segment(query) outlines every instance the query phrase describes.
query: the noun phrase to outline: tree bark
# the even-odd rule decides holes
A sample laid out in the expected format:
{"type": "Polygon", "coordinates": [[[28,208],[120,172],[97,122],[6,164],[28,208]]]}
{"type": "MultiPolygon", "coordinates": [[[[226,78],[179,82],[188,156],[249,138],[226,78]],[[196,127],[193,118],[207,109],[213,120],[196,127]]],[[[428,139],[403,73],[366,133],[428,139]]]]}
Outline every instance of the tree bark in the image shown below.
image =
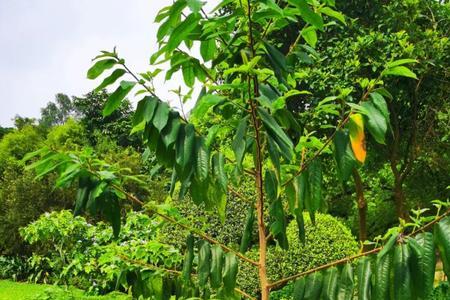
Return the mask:
{"type": "Polygon", "coordinates": [[[359,239],[362,243],[367,240],[367,203],[364,197],[364,193],[362,180],[358,171],[356,168],[353,168],[352,173],[355,184],[357,200],[358,213],[359,221],[359,239]]]}

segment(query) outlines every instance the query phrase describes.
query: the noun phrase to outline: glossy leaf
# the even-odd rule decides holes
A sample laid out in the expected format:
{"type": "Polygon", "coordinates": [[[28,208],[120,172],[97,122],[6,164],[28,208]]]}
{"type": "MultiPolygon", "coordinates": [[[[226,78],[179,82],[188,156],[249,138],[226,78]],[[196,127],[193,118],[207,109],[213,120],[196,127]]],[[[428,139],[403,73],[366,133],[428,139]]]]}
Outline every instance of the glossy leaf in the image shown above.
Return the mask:
{"type": "Polygon", "coordinates": [[[318,40],[316,30],[315,28],[310,26],[311,27],[309,27],[302,29],[301,34],[304,39],[311,47],[315,48],[316,45],[318,40]]]}
{"type": "Polygon", "coordinates": [[[120,107],[122,101],[133,88],[134,84],[129,83],[124,87],[121,85],[109,96],[106,102],[102,112],[104,117],[108,116],[112,113],[118,108],[120,107]]]}
{"type": "Polygon", "coordinates": [[[168,147],[172,145],[176,142],[180,128],[182,125],[180,119],[180,117],[178,113],[174,111],[170,111],[168,120],[167,124],[161,132],[161,137],[163,141],[165,146],[168,147]]]}
{"type": "Polygon", "coordinates": [[[193,235],[189,235],[187,239],[186,246],[185,254],[182,272],[182,277],[185,282],[189,282],[192,271],[194,256],[194,239],[193,235]]]}
{"type": "Polygon", "coordinates": [[[212,60],[214,58],[216,51],[216,47],[217,47],[214,39],[207,39],[209,40],[201,41],[200,48],[200,53],[202,57],[205,62],[212,60]]]}
{"type": "Polygon", "coordinates": [[[170,52],[176,49],[180,44],[183,40],[185,40],[192,31],[198,24],[198,23],[201,18],[200,14],[198,13],[191,13],[188,17],[179,24],[177,26],[173,31],[171,34],[169,39],[167,43],[167,47],[166,52],[170,52]]]}
{"type": "Polygon", "coordinates": [[[197,138],[196,141],[196,166],[195,173],[198,179],[198,180],[203,181],[207,179],[208,178],[209,168],[209,158],[210,160],[209,152],[205,145],[204,139],[202,138],[197,138]]]}
{"type": "Polygon", "coordinates": [[[387,121],[383,114],[377,108],[372,102],[366,101],[361,104],[366,109],[367,113],[365,117],[366,122],[366,126],[369,131],[376,141],[381,144],[385,144],[385,137],[387,129],[387,121]]]}
{"type": "Polygon", "coordinates": [[[203,242],[199,250],[198,257],[198,274],[199,286],[203,288],[206,284],[210,275],[211,267],[211,247],[209,243],[207,242],[203,242]]]}
{"type": "Polygon", "coordinates": [[[350,145],[350,141],[349,137],[348,132],[341,130],[337,130],[334,140],[334,155],[337,165],[338,177],[342,182],[346,182],[350,177],[353,169],[356,165],[356,159],[353,153],[350,145]]]}
{"type": "Polygon", "coordinates": [[[242,161],[243,161],[246,148],[246,142],[247,124],[248,118],[246,117],[240,120],[237,127],[235,136],[234,138],[231,146],[234,152],[235,156],[237,169],[241,172],[242,172],[242,161]]]}
{"type": "Polygon", "coordinates": [[[216,289],[220,287],[222,284],[222,272],[224,261],[224,254],[222,248],[218,245],[213,245],[211,248],[211,264],[210,279],[211,287],[216,289]]]}
{"type": "Polygon", "coordinates": [[[109,69],[113,67],[117,62],[115,59],[103,59],[105,60],[100,60],[95,63],[88,71],[87,74],[87,78],[90,79],[95,79],[103,73],[104,71],[109,69]]]}
{"type": "Polygon", "coordinates": [[[341,272],[339,280],[338,287],[337,299],[340,300],[349,300],[353,299],[354,282],[353,275],[353,269],[350,263],[347,263],[343,268],[341,272]]]}
{"type": "Polygon", "coordinates": [[[417,77],[415,73],[413,72],[408,68],[404,66],[396,66],[387,69],[381,73],[384,76],[390,76],[388,75],[397,76],[407,77],[410,78],[417,79],[417,77]]]}
{"type": "Polygon", "coordinates": [[[309,183],[310,197],[311,201],[307,208],[311,212],[317,212],[322,206],[322,183],[323,179],[322,174],[322,169],[320,161],[316,157],[310,164],[308,168],[308,177],[309,183]]]}
{"type": "Polygon", "coordinates": [[[167,124],[169,117],[169,115],[170,109],[168,104],[164,102],[159,101],[154,114],[152,122],[156,129],[160,132],[162,131],[167,124]]]}
{"type": "Polygon", "coordinates": [[[435,242],[439,251],[440,256],[443,264],[445,274],[450,283],[450,217],[446,217],[443,219],[434,226],[434,232],[435,242]]]}
{"type": "Polygon", "coordinates": [[[394,276],[393,277],[393,298],[397,300],[408,299],[412,299],[410,265],[411,253],[409,248],[407,244],[402,244],[396,246],[394,250],[393,269],[394,276]]]}
{"type": "Polygon", "coordinates": [[[251,205],[247,211],[246,222],[245,227],[242,236],[240,246],[240,251],[241,253],[245,253],[248,249],[249,248],[252,237],[253,230],[255,219],[255,214],[254,209],[251,205]]]}
{"type": "Polygon", "coordinates": [[[360,259],[359,258],[357,267],[358,289],[358,300],[370,300],[371,298],[371,278],[372,272],[371,265],[371,261],[369,257],[364,257],[360,259]]]}
{"type": "Polygon", "coordinates": [[[306,281],[305,277],[300,277],[300,278],[296,280],[294,284],[293,295],[292,295],[294,300],[303,300],[304,298],[306,286],[306,281]]]}
{"type": "Polygon", "coordinates": [[[193,117],[199,119],[203,118],[211,107],[213,107],[223,101],[223,97],[220,96],[215,94],[208,94],[204,96],[196,103],[196,104],[191,113],[191,117],[193,117]]]}
{"type": "Polygon", "coordinates": [[[323,276],[321,272],[315,272],[313,273],[308,275],[306,278],[305,290],[303,299],[308,300],[316,300],[320,298],[323,282],[323,276]]]}
{"type": "Polygon", "coordinates": [[[216,179],[220,185],[221,189],[225,194],[227,190],[227,186],[228,182],[225,170],[225,158],[222,152],[215,152],[213,156],[213,172],[216,179]]]}
{"type": "Polygon", "coordinates": [[[291,140],[286,134],[276,121],[264,108],[258,107],[258,113],[268,133],[275,141],[283,152],[279,153],[284,156],[288,161],[292,157],[293,149],[293,145],[291,140]]]}
{"type": "Polygon", "coordinates": [[[99,86],[95,88],[94,92],[98,92],[105,88],[114,83],[127,72],[123,69],[117,69],[113,71],[112,74],[105,78],[99,86]]]}
{"type": "Polygon", "coordinates": [[[152,119],[154,115],[156,108],[158,104],[158,99],[150,96],[147,96],[138,102],[136,110],[133,117],[133,126],[135,126],[145,121],[146,122],[150,122],[152,119]]]}
{"type": "Polygon", "coordinates": [[[322,30],[324,25],[322,17],[318,14],[313,11],[309,6],[306,0],[289,0],[289,2],[296,6],[300,12],[300,16],[308,23],[316,27],[317,28],[322,30]]]}
{"type": "Polygon", "coordinates": [[[339,273],[337,268],[335,267],[331,267],[324,272],[323,285],[321,295],[321,299],[326,300],[335,300],[336,298],[337,293],[338,273],[339,273]]]}
{"type": "Polygon", "coordinates": [[[414,238],[408,239],[408,245],[411,250],[411,276],[414,300],[415,299],[425,300],[430,298],[433,293],[434,278],[436,262],[436,250],[432,233],[420,233],[414,238]]]}
{"type": "Polygon", "coordinates": [[[223,271],[223,280],[224,286],[227,291],[231,291],[235,289],[236,283],[236,279],[238,271],[238,261],[234,253],[229,252],[225,254],[225,261],[223,271]]]}

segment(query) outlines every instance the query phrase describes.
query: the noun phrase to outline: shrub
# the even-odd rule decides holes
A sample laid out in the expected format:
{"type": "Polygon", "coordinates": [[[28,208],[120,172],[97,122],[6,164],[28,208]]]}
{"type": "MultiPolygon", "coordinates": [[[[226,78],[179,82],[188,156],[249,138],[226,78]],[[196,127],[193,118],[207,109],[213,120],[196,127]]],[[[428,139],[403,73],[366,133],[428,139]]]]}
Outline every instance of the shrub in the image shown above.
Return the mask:
{"type": "MultiPolygon", "coordinates": [[[[273,246],[269,247],[267,255],[267,265],[269,278],[273,281],[304,271],[311,269],[329,262],[349,256],[356,253],[358,249],[358,244],[348,228],[335,218],[330,215],[322,214],[316,214],[316,225],[312,224],[308,215],[304,213],[305,221],[305,231],[306,243],[302,244],[299,239],[298,234],[298,229],[295,221],[291,222],[287,229],[287,233],[289,244],[289,250],[285,251],[277,247],[273,246]]],[[[241,288],[250,293],[256,295],[259,287],[257,269],[249,264],[245,263],[241,263],[239,272],[238,283],[241,288]]],[[[257,249],[253,249],[247,253],[252,258],[257,259],[258,255],[257,249]]]]}
{"type": "Polygon", "coordinates": [[[0,279],[12,279],[16,281],[25,280],[28,276],[30,271],[28,262],[27,262],[26,258],[18,257],[11,256],[11,257],[4,256],[0,256],[0,279]]]}
{"type": "MultiPolygon", "coordinates": [[[[133,261],[138,261],[155,266],[162,266],[168,268],[175,268],[179,266],[181,257],[177,251],[171,247],[154,241],[160,224],[157,220],[140,213],[131,212],[127,215],[127,219],[118,237],[114,238],[111,227],[103,222],[91,225],[82,217],[74,217],[70,211],[62,211],[43,215],[35,222],[20,230],[25,240],[33,245],[35,251],[29,259],[29,263],[32,269],[29,279],[35,281],[70,284],[94,292],[108,292],[114,290],[121,274],[130,269],[139,271],[139,266],[135,266],[133,261]]],[[[126,289],[130,287],[129,282],[121,280],[120,285],[126,289]]]]}
{"type": "MultiPolygon", "coordinates": [[[[181,216],[191,225],[205,231],[209,235],[221,242],[234,248],[238,248],[245,224],[247,211],[251,204],[229,193],[227,200],[225,222],[222,223],[216,211],[207,211],[202,204],[199,206],[193,203],[192,199],[188,196],[184,199],[180,201],[174,200],[172,204],[179,211],[181,216]]],[[[186,238],[189,233],[171,224],[167,224],[161,232],[160,241],[173,245],[178,249],[184,249],[186,238]]],[[[244,182],[239,189],[239,192],[245,195],[250,199],[253,187],[248,182],[244,182]]],[[[257,237],[255,232],[253,236],[257,237]]]]}

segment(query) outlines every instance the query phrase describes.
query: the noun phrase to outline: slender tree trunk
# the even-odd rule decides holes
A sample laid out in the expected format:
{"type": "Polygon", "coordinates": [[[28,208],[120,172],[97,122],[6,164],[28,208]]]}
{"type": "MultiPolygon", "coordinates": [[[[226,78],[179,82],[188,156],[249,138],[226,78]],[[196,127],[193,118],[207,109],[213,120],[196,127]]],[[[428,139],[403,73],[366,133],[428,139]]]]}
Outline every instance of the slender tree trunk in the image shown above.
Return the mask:
{"type": "Polygon", "coordinates": [[[367,240],[367,203],[364,197],[364,193],[362,180],[358,171],[356,168],[353,168],[352,173],[355,184],[357,200],[358,211],[359,223],[359,239],[362,243],[363,242],[367,240]]]}
{"type": "Polygon", "coordinates": [[[405,206],[404,204],[406,199],[405,198],[403,190],[403,181],[400,175],[398,172],[394,172],[394,198],[396,210],[396,214],[398,218],[406,219],[407,218],[407,214],[405,210],[405,206]]]}

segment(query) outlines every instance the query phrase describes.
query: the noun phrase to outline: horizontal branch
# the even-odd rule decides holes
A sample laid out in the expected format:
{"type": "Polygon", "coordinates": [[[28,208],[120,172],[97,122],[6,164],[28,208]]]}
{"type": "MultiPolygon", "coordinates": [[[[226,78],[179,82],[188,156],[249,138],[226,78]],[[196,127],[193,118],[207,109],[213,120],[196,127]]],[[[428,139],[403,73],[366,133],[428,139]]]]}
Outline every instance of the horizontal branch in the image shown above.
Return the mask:
{"type": "Polygon", "coordinates": [[[167,221],[178,226],[183,228],[191,233],[196,235],[212,244],[216,244],[220,246],[225,252],[230,252],[234,254],[241,259],[255,266],[259,266],[258,262],[251,259],[237,251],[221,243],[215,239],[201,231],[195,228],[193,228],[185,224],[181,223],[175,219],[158,211],[155,209],[145,206],[145,203],[131,193],[127,192],[119,186],[113,184],[112,186],[117,190],[121,192],[126,195],[129,200],[138,205],[143,207],[147,210],[157,215],[167,221]]]}
{"type": "MultiPolygon", "coordinates": [[[[377,253],[383,249],[383,246],[365,252],[334,261],[320,266],[297,274],[284,278],[274,282],[269,285],[270,289],[273,290],[279,289],[285,285],[289,282],[312,273],[316,272],[332,267],[349,262],[355,259],[369,255],[377,253]]],[[[418,233],[426,230],[433,225],[441,220],[445,217],[450,214],[450,208],[447,211],[432,221],[419,228],[406,236],[411,237],[418,233]]]]}
{"type": "MultiPolygon", "coordinates": [[[[151,269],[157,270],[171,274],[180,275],[182,274],[182,272],[178,270],[162,268],[163,267],[156,266],[140,260],[137,260],[131,259],[123,255],[118,255],[119,258],[132,264],[144,267],[151,269]]],[[[238,293],[251,300],[255,300],[257,299],[253,297],[244,291],[238,288],[233,289],[238,293]]],[[[190,275],[194,276],[198,276],[198,274],[193,273],[190,275]]]]}

